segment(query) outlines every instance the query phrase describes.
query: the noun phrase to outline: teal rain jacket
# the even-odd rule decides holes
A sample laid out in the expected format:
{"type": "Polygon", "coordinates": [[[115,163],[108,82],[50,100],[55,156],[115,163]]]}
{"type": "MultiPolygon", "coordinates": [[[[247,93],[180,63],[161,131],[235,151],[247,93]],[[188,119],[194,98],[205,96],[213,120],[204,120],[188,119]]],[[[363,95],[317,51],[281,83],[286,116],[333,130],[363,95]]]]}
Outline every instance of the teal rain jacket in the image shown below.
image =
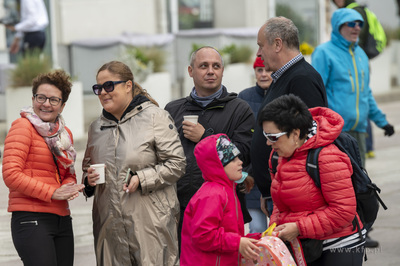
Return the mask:
{"type": "Polygon", "coordinates": [[[358,46],[358,42],[352,43],[344,38],[339,32],[340,26],[347,22],[356,21],[363,21],[362,16],[355,10],[344,8],[336,10],[333,14],[331,21],[332,27],[331,40],[318,46],[312,54],[312,66],[320,73],[326,88],[328,102],[328,106],[342,116],[345,122],[343,131],[351,131],[366,132],[367,128],[367,118],[371,119],[378,127],[382,127],[388,124],[385,115],[378,107],[371,91],[369,84],[369,65],[368,58],[362,48],[358,46]]]}

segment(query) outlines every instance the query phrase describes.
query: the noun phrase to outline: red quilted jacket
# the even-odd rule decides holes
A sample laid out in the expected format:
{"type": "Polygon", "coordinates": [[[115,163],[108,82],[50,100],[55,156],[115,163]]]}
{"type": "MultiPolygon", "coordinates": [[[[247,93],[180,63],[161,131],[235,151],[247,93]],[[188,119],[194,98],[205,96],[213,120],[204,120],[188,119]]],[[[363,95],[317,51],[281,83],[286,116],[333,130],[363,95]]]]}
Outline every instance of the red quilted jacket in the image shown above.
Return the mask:
{"type": "Polygon", "coordinates": [[[354,233],[352,222],[356,214],[356,201],[351,179],[352,169],[350,159],[332,143],[341,132],[344,122],[340,115],[327,108],[317,107],[310,109],[313,118],[317,123],[317,134],[310,139],[294,152],[291,158],[279,158],[279,163],[276,174],[272,176],[271,195],[274,202],[274,207],[270,223],[282,224],[292,222],[297,224],[301,238],[329,239],[348,235],[354,233]],[[307,172],[305,167],[308,150],[326,145],[319,155],[319,160],[321,188],[316,187],[314,182],[307,172]]]}
{"type": "MultiPolygon", "coordinates": [[[[10,192],[8,210],[9,212],[18,211],[23,211],[53,213],[62,216],[70,215],[69,205],[67,200],[52,200],[51,198],[55,190],[63,184],[70,183],[76,183],[76,176],[58,164],[61,176],[61,185],[56,175],[57,169],[52,154],[44,140],[37,132],[27,118],[20,118],[14,121],[6,138],[4,147],[3,168],[3,179],[10,192]]],[[[67,129],[68,133],[72,136],[71,132],[67,129]]]]}

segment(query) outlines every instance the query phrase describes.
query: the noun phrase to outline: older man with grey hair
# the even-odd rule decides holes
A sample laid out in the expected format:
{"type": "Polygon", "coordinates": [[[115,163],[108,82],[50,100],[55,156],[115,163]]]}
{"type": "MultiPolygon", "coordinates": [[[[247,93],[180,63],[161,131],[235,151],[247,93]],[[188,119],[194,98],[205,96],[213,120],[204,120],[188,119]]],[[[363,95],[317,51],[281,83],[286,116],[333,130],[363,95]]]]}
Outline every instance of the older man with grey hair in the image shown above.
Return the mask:
{"type": "MultiPolygon", "coordinates": [[[[257,55],[263,59],[265,67],[267,71],[273,71],[272,76],[273,82],[267,91],[259,111],[266,105],[283,94],[293,94],[298,96],[306,103],[309,108],[319,106],[327,106],[327,98],[324,84],[319,73],[305,60],[299,49],[299,37],[298,29],[290,19],[283,17],[275,17],[268,20],[259,30],[257,39],[257,43],[259,47],[257,55]]],[[[261,126],[257,123],[253,136],[251,148],[251,159],[253,170],[253,176],[258,187],[262,195],[261,202],[261,207],[268,216],[272,213],[272,201],[270,191],[271,179],[268,168],[268,162],[271,151],[271,147],[266,145],[266,141],[261,126]]]]}

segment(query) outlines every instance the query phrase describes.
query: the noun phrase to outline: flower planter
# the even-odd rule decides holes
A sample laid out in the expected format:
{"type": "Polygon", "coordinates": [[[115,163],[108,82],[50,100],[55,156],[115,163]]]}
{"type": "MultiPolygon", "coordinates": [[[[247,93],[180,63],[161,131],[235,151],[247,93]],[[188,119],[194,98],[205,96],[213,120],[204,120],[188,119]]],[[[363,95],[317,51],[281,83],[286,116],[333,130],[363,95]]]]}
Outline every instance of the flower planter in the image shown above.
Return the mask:
{"type": "Polygon", "coordinates": [[[5,111],[6,115],[7,133],[10,128],[13,121],[20,117],[20,111],[23,107],[32,106],[32,87],[18,87],[14,88],[8,87],[5,91],[5,102],[6,109],[5,111]]]}
{"type": "Polygon", "coordinates": [[[149,74],[144,82],[140,84],[142,88],[147,90],[147,91],[150,95],[152,97],[156,100],[161,108],[164,108],[167,103],[171,101],[171,77],[169,72],[159,72],[155,73],[149,74]]]}

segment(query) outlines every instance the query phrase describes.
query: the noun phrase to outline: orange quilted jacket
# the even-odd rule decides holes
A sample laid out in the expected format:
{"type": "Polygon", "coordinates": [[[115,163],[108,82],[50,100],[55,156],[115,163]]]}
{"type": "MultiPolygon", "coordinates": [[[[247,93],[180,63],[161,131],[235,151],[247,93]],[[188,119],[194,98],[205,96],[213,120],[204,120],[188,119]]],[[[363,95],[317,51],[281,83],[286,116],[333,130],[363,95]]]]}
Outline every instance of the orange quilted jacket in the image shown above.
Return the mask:
{"type": "MultiPolygon", "coordinates": [[[[14,121],[6,138],[4,147],[3,168],[3,179],[10,192],[8,210],[9,212],[18,211],[40,212],[56,214],[62,216],[70,215],[69,205],[67,200],[52,200],[51,198],[55,190],[63,184],[70,183],[76,183],[76,175],[72,174],[60,164],[58,164],[61,176],[61,184],[57,177],[57,168],[54,162],[52,154],[44,140],[37,132],[27,118],[20,118],[14,121]]],[[[70,135],[72,135],[69,129],[67,129],[70,135]]]]}

